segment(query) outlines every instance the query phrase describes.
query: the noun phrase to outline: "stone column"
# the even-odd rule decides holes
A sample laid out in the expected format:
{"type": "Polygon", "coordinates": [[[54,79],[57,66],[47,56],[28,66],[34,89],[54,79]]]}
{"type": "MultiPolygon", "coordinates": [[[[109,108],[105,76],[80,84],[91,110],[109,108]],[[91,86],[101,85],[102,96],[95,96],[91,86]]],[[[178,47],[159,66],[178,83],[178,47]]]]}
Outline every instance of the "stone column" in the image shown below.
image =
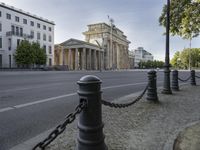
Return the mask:
{"type": "Polygon", "coordinates": [[[107,46],[106,59],[105,57],[106,61],[106,68],[109,69],[110,69],[110,42],[107,42],[107,46]]]}
{"type": "Polygon", "coordinates": [[[101,69],[100,68],[100,51],[97,51],[97,57],[96,55],[97,59],[97,70],[101,69]]]}
{"type": "Polygon", "coordinates": [[[71,52],[73,50],[69,49],[68,50],[68,67],[70,71],[72,68],[72,67],[71,64],[72,66],[71,59],[72,59],[71,52]]]}
{"type": "Polygon", "coordinates": [[[93,58],[94,70],[97,70],[97,56],[96,58],[97,53],[95,49],[93,53],[94,54],[93,58]]]}
{"type": "Polygon", "coordinates": [[[61,61],[58,63],[62,62],[61,63],[64,67],[65,63],[65,51],[63,47],[61,47],[61,54],[62,52],[60,59],[61,57],[61,61]]]}
{"type": "Polygon", "coordinates": [[[91,70],[92,69],[91,66],[92,61],[91,60],[91,51],[93,50],[89,49],[88,58],[88,67],[89,65],[88,69],[91,70]]]}
{"type": "Polygon", "coordinates": [[[83,48],[82,53],[81,63],[82,61],[81,65],[82,63],[82,70],[86,70],[86,48],[83,48]]]}
{"type": "Polygon", "coordinates": [[[101,69],[105,69],[105,64],[104,66],[105,61],[104,60],[104,49],[102,49],[103,51],[101,52],[100,53],[100,59],[101,69]]]}
{"type": "Polygon", "coordinates": [[[114,70],[113,66],[114,68],[115,60],[115,42],[113,42],[113,46],[111,47],[113,47],[112,52],[112,67],[114,70]]]}
{"type": "Polygon", "coordinates": [[[112,45],[110,47],[110,69],[112,69],[113,61],[113,42],[111,40],[112,44],[111,42],[112,45]]]}
{"type": "Polygon", "coordinates": [[[120,69],[120,45],[118,43],[116,47],[117,51],[117,69],[120,69]]]}
{"type": "Polygon", "coordinates": [[[75,70],[78,70],[79,68],[79,63],[78,52],[78,48],[76,48],[75,51],[75,70]]]}

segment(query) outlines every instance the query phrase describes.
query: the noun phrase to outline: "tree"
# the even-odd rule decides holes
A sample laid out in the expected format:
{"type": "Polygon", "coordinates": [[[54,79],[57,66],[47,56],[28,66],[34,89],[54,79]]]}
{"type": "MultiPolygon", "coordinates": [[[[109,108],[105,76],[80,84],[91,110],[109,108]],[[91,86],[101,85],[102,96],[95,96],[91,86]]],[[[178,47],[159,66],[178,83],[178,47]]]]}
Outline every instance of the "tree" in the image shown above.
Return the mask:
{"type": "Polygon", "coordinates": [[[40,65],[44,65],[46,62],[47,57],[44,49],[40,48],[40,47],[39,43],[37,43],[33,42],[32,44],[30,43],[26,40],[23,40],[19,45],[16,50],[16,52],[14,56],[15,58],[15,60],[18,66],[25,68],[29,68],[35,64],[38,68],[40,65]]]}
{"type": "MultiPolygon", "coordinates": [[[[185,39],[189,39],[190,40],[193,38],[198,36],[200,32],[200,0],[171,0],[170,13],[170,33],[173,35],[177,35],[185,39]]],[[[166,27],[166,15],[167,7],[168,6],[164,5],[159,21],[160,25],[166,27]]]]}
{"type": "Polygon", "coordinates": [[[173,67],[178,68],[180,67],[180,53],[178,50],[174,55],[171,61],[172,62],[170,62],[173,67]]]}
{"type": "Polygon", "coordinates": [[[147,68],[145,69],[152,68],[163,68],[164,63],[165,62],[156,60],[152,61],[148,60],[147,62],[143,61],[140,61],[138,65],[139,65],[139,68],[147,68]]]}
{"type": "Polygon", "coordinates": [[[184,49],[184,50],[180,52],[176,52],[173,57],[171,61],[172,66],[175,67],[181,68],[184,69],[188,69],[189,67],[189,57],[191,57],[191,67],[199,67],[200,61],[200,48],[193,48],[191,49],[187,48],[189,49],[184,49]]]}
{"type": "Polygon", "coordinates": [[[47,57],[44,49],[40,48],[40,47],[39,43],[37,43],[33,42],[31,46],[31,50],[34,52],[34,65],[35,63],[38,68],[41,64],[42,65],[46,64],[46,61],[47,57]]]}
{"type": "Polygon", "coordinates": [[[33,63],[34,65],[34,54],[32,50],[31,52],[31,44],[26,40],[22,41],[21,42],[17,47],[15,55],[14,54],[15,60],[17,65],[24,68],[29,68],[33,63]]]}

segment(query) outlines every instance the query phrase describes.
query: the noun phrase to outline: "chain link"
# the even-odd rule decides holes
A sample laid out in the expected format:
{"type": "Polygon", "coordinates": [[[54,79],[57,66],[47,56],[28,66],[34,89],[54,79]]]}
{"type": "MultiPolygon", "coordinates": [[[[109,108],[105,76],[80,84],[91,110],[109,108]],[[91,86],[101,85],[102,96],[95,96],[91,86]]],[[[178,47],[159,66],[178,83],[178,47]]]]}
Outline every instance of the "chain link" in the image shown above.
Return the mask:
{"type": "Polygon", "coordinates": [[[117,108],[124,108],[130,106],[134,104],[142,98],[146,92],[148,88],[148,85],[147,85],[142,93],[134,100],[132,102],[126,103],[122,104],[124,103],[118,104],[120,103],[114,103],[103,100],[101,100],[102,104],[106,106],[117,108]]]}
{"type": "Polygon", "coordinates": [[[190,75],[188,78],[184,80],[184,79],[179,78],[177,79],[183,82],[187,82],[191,77],[190,75]]]}
{"type": "Polygon", "coordinates": [[[200,78],[200,76],[195,75],[196,78],[200,78]]]}
{"type": "Polygon", "coordinates": [[[56,137],[62,133],[63,133],[66,128],[67,125],[71,123],[76,119],[76,115],[78,115],[86,106],[86,100],[84,100],[80,102],[78,106],[77,104],[77,107],[76,107],[74,112],[67,115],[64,122],[58,125],[48,136],[48,137],[41,142],[40,142],[35,146],[34,147],[32,150],[37,150],[39,148],[41,150],[45,150],[46,147],[55,139],[56,139],[56,137]]]}

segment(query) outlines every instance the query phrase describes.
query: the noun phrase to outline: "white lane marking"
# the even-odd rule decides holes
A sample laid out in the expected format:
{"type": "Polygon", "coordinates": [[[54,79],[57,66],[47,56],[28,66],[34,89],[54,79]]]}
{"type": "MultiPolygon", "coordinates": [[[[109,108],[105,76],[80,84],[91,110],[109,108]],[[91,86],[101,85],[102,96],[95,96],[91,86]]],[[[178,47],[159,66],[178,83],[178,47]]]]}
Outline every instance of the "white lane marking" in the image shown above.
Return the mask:
{"type": "MultiPolygon", "coordinates": [[[[54,97],[49,98],[36,101],[22,104],[17,105],[10,107],[2,108],[0,109],[0,113],[3,112],[19,108],[21,108],[37,104],[51,101],[62,98],[76,95],[78,93],[69,93],[71,94],[62,95],[54,97]]],[[[145,84],[148,82],[140,82],[140,83],[124,84],[120,85],[110,86],[102,88],[103,89],[119,88],[122,87],[129,86],[138,85],[145,84]]],[[[161,82],[163,81],[159,81],[157,82],[161,82]]]]}
{"type": "Polygon", "coordinates": [[[32,102],[27,103],[14,106],[12,107],[19,108],[20,108],[32,105],[46,102],[53,101],[53,100],[62,98],[76,95],[78,93],[70,93],[72,94],[63,95],[55,97],[53,97],[45,99],[32,102]]]}
{"type": "MultiPolygon", "coordinates": [[[[140,82],[142,83],[137,83],[127,84],[117,85],[101,88],[103,89],[107,89],[116,88],[128,86],[139,85],[146,84],[148,82],[140,82]]],[[[160,81],[159,80],[159,82],[160,82],[160,81]]]]}
{"type": "Polygon", "coordinates": [[[34,86],[22,88],[17,88],[4,90],[0,90],[0,93],[10,92],[21,91],[25,90],[34,89],[48,87],[52,86],[66,84],[64,83],[49,83],[51,84],[44,85],[34,86]]]}
{"type": "Polygon", "coordinates": [[[0,109],[0,112],[3,112],[8,111],[13,109],[27,107],[28,106],[37,104],[46,102],[51,101],[62,98],[72,96],[78,94],[76,93],[72,93],[68,94],[55,97],[53,97],[49,98],[36,101],[22,104],[17,105],[10,107],[8,107],[0,109]]]}
{"type": "Polygon", "coordinates": [[[8,107],[0,109],[0,113],[3,112],[8,111],[13,109],[15,109],[11,107],[8,107]]]}

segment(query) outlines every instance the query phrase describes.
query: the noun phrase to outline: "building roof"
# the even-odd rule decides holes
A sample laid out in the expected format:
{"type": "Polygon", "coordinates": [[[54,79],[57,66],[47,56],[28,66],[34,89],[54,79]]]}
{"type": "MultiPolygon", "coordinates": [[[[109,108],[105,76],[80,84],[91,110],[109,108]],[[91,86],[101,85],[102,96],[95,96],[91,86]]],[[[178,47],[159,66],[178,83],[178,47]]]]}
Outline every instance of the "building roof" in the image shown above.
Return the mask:
{"type": "Polygon", "coordinates": [[[93,48],[99,50],[101,49],[96,45],[88,42],[87,42],[76,39],[70,38],[70,39],[63,42],[59,44],[55,44],[58,45],[60,45],[66,47],[78,47],[76,46],[80,47],[82,47],[89,48],[87,47],[93,48]]]}
{"type": "Polygon", "coordinates": [[[0,3],[0,7],[2,7],[13,11],[27,16],[31,17],[35,19],[37,19],[44,22],[54,25],[56,24],[54,22],[47,19],[45,19],[41,17],[35,15],[28,12],[23,11],[22,9],[18,9],[12,6],[10,6],[4,3],[0,3]]]}

